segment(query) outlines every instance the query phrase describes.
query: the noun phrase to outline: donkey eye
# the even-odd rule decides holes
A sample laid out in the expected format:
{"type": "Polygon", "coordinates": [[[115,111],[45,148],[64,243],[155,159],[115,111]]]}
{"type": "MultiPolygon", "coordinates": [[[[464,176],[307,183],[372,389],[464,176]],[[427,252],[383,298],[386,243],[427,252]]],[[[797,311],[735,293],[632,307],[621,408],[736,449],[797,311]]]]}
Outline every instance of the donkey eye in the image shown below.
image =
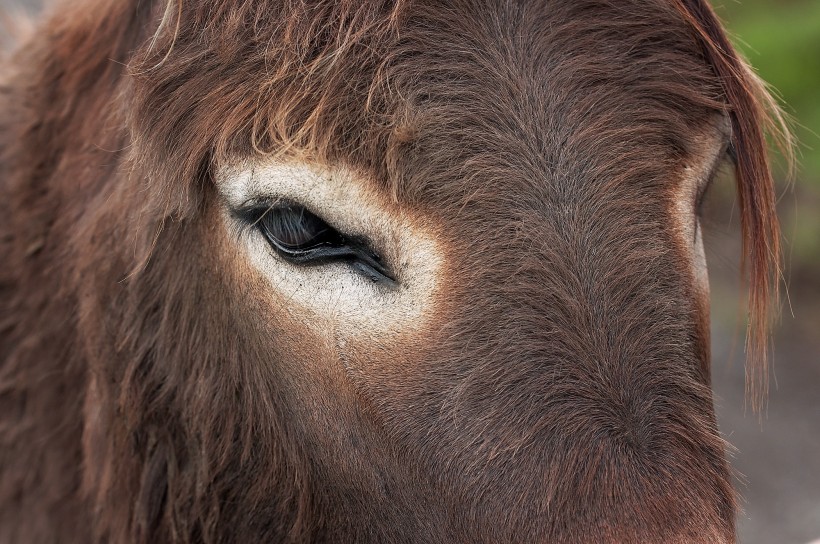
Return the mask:
{"type": "Polygon", "coordinates": [[[373,281],[381,281],[391,283],[395,281],[382,261],[381,257],[371,249],[367,240],[343,234],[301,205],[285,202],[281,202],[274,205],[255,206],[238,212],[239,217],[245,222],[258,230],[277,253],[288,262],[301,265],[322,265],[334,262],[345,262],[373,281]]]}
{"type": "Polygon", "coordinates": [[[271,244],[281,251],[291,253],[298,253],[321,247],[343,247],[346,241],[340,234],[321,219],[301,206],[289,205],[281,205],[265,210],[258,222],[258,227],[271,244]]]}

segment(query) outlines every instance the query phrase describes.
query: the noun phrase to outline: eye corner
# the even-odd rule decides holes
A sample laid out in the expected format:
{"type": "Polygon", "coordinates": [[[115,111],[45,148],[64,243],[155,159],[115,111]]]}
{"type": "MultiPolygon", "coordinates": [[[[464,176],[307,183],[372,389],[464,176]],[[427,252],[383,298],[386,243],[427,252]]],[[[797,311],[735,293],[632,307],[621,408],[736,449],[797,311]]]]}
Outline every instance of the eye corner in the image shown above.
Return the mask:
{"type": "Polygon", "coordinates": [[[390,272],[385,269],[383,271],[379,271],[361,261],[357,260],[351,262],[351,266],[358,272],[373,283],[382,285],[385,287],[393,289],[398,287],[399,285],[398,281],[394,278],[390,272]]]}

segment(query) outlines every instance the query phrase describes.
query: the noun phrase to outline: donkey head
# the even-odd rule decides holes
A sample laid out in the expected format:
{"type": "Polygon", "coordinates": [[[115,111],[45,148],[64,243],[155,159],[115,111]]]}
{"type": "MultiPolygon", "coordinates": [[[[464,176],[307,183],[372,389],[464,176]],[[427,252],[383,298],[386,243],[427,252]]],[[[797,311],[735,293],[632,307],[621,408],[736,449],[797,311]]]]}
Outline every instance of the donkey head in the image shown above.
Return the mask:
{"type": "Polygon", "coordinates": [[[71,274],[62,289],[72,304],[87,385],[83,386],[82,494],[93,509],[93,533],[114,540],[465,542],[733,542],[735,501],[709,390],[708,285],[698,217],[699,200],[726,157],[734,161],[751,281],[751,343],[763,354],[770,268],[777,262],[777,226],[762,130],[768,99],[702,0],[424,3],[171,0],[167,2],[98,2],[89,14],[52,18],[49,47],[64,71],[50,110],[64,112],[48,144],[64,153],[48,176],[65,201],[60,258],[69,259],[71,274]]]}

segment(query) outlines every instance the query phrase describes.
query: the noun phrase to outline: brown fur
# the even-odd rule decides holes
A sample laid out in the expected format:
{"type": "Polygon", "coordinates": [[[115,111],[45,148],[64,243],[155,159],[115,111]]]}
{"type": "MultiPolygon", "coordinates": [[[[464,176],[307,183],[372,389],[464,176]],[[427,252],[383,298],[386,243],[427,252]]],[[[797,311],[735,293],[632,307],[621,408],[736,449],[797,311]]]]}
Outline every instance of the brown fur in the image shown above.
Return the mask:
{"type": "Polygon", "coordinates": [[[372,2],[83,0],[60,3],[5,65],[0,98],[0,542],[412,542],[733,542],[735,501],[709,392],[707,314],[695,295],[684,249],[671,231],[667,201],[699,138],[716,117],[729,116],[750,276],[750,344],[758,354],[752,383],[765,383],[766,324],[779,256],[778,232],[763,135],[769,98],[731,47],[713,13],[701,0],[510,2],[372,2]],[[369,174],[396,203],[419,213],[444,232],[447,266],[434,326],[386,343],[361,342],[340,352],[321,346],[267,304],[266,287],[221,226],[213,174],[222,163],[265,153],[349,166],[369,174]]]}

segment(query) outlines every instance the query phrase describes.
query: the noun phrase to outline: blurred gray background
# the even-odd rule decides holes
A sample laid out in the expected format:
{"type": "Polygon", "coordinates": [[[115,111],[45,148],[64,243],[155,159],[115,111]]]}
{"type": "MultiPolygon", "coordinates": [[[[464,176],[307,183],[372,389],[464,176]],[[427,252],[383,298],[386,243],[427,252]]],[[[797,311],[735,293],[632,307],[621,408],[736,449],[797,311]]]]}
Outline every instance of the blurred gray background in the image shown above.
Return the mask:
{"type": "MultiPolygon", "coordinates": [[[[731,180],[715,183],[707,197],[704,229],[712,292],[713,375],[716,407],[722,433],[736,449],[731,460],[737,475],[737,486],[743,497],[743,509],[738,518],[739,540],[745,544],[802,544],[820,538],[820,350],[820,137],[820,6],[818,0],[713,0],[716,9],[738,46],[760,73],[782,96],[800,141],[800,168],[792,186],[787,185],[784,175],[778,171],[780,201],[779,208],[785,239],[787,296],[784,301],[782,318],[775,335],[775,362],[770,398],[761,422],[744,401],[743,302],[739,278],[740,239],[731,180]]],[[[43,3],[39,0],[0,0],[0,10],[16,6],[35,14],[43,3]]]]}

